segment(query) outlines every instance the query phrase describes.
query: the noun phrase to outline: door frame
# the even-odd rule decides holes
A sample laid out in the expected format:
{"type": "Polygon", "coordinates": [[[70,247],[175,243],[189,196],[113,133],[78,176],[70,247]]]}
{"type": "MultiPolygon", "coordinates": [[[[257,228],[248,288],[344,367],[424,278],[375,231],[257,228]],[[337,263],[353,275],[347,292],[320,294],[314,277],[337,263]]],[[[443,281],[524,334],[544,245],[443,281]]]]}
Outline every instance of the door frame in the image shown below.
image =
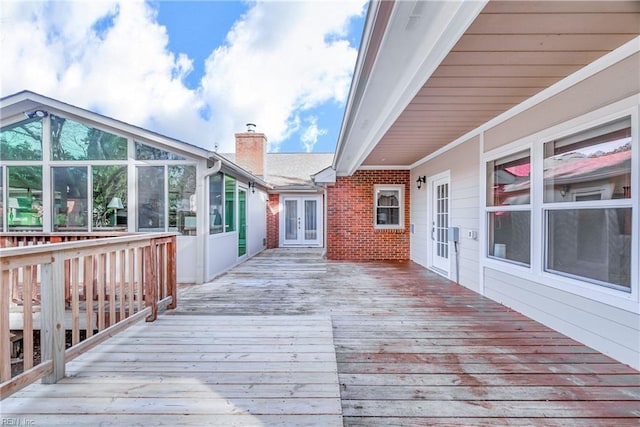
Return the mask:
{"type": "Polygon", "coordinates": [[[434,200],[435,196],[434,188],[434,184],[439,181],[444,181],[448,184],[447,203],[447,226],[451,227],[451,183],[450,170],[447,171],[431,176],[427,180],[427,215],[428,219],[427,223],[428,227],[427,253],[428,267],[431,270],[444,277],[449,278],[452,270],[451,265],[451,258],[452,252],[450,243],[447,246],[447,257],[448,261],[446,271],[443,266],[436,266],[434,261],[435,257],[434,251],[433,228],[435,209],[434,200]]]}
{"type": "Polygon", "coordinates": [[[280,193],[279,237],[280,247],[323,247],[324,243],[324,201],[322,194],[314,193],[294,193],[284,194],[280,193]],[[286,215],[285,204],[287,200],[292,200],[295,199],[299,203],[298,208],[303,212],[305,200],[311,200],[316,201],[316,214],[317,238],[313,240],[298,239],[298,241],[293,243],[289,242],[285,243],[286,215]]]}

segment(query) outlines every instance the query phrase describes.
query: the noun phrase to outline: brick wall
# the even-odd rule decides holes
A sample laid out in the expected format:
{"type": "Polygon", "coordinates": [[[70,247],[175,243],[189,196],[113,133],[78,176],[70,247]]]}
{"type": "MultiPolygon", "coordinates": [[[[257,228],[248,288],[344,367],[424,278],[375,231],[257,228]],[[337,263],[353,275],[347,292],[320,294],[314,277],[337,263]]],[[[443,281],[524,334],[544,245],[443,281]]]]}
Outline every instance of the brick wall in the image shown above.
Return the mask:
{"type": "Polygon", "coordinates": [[[376,170],[356,171],[352,177],[337,177],[335,185],[328,187],[327,198],[328,217],[327,222],[327,258],[335,260],[410,260],[410,232],[409,225],[410,215],[409,211],[410,201],[410,171],[376,170]],[[404,184],[404,220],[405,226],[403,230],[374,230],[374,188],[375,184],[386,184],[393,185],[404,184]]]}
{"type": "Polygon", "coordinates": [[[275,248],[279,248],[279,194],[269,194],[269,199],[267,205],[267,249],[275,248]]]}

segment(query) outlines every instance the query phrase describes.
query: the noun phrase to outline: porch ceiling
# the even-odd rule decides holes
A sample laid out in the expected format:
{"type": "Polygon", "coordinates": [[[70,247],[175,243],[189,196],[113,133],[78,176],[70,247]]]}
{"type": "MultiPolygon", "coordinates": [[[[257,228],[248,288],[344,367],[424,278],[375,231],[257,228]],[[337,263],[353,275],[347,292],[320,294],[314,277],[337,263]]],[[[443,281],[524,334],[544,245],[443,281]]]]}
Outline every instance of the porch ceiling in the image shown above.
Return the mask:
{"type": "MultiPolygon", "coordinates": [[[[368,140],[368,152],[361,153],[360,160],[363,166],[410,166],[437,150],[550,86],[627,42],[640,34],[640,1],[614,2],[539,1],[535,2],[491,1],[484,8],[429,77],[424,76],[422,85],[415,88],[417,92],[407,105],[396,108],[397,118],[387,121],[388,128],[378,131],[382,138],[368,140]]],[[[376,61],[384,61],[384,46],[377,52],[376,61]]],[[[345,145],[354,144],[347,137],[345,145]]],[[[392,17],[389,26],[394,25],[392,17]]]]}

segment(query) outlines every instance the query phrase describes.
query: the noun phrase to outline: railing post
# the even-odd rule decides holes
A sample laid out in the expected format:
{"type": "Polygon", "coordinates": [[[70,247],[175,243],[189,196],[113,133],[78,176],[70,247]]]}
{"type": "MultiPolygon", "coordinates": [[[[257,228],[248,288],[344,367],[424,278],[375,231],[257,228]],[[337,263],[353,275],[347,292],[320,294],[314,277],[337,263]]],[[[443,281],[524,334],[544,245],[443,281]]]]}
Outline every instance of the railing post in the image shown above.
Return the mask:
{"type": "Polygon", "coordinates": [[[42,378],[42,383],[47,384],[54,384],[65,376],[65,339],[64,316],[65,305],[64,294],[65,287],[64,280],[64,260],[63,253],[57,250],[52,254],[53,261],[49,264],[42,264],[41,269],[42,274],[41,291],[41,352],[43,361],[52,360],[53,364],[53,372],[42,378]]]}
{"type": "Polygon", "coordinates": [[[11,379],[11,352],[9,342],[10,344],[10,318],[9,311],[11,298],[10,283],[10,272],[8,269],[0,271],[0,293],[2,297],[0,300],[1,307],[0,314],[0,341],[2,344],[0,358],[1,363],[0,370],[0,382],[4,382],[11,379]]]}
{"type": "Polygon", "coordinates": [[[176,236],[172,236],[170,242],[166,246],[167,254],[166,258],[168,263],[167,268],[168,293],[171,297],[172,301],[167,307],[169,309],[175,309],[177,305],[177,286],[176,251],[177,251],[176,236]]]}
{"type": "Polygon", "coordinates": [[[156,320],[157,316],[157,303],[158,287],[156,271],[156,246],[155,242],[152,238],[144,249],[144,271],[145,293],[145,303],[147,307],[151,307],[151,314],[146,319],[147,322],[152,322],[156,320]]]}

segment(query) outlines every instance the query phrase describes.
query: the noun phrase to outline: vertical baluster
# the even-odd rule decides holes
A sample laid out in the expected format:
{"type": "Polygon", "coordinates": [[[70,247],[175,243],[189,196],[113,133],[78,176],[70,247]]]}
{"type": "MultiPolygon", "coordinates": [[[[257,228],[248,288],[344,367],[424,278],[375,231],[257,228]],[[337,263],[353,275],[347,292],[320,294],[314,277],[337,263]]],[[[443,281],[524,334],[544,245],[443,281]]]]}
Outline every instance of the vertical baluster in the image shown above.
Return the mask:
{"type": "Polygon", "coordinates": [[[99,254],[97,258],[98,265],[97,272],[97,285],[98,307],[98,314],[97,312],[98,320],[98,331],[102,331],[105,327],[105,296],[106,266],[106,254],[99,254]]]}
{"type": "Polygon", "coordinates": [[[143,289],[144,283],[144,268],[143,264],[144,258],[144,248],[140,247],[138,249],[137,264],[136,262],[138,280],[137,281],[138,306],[137,310],[138,312],[144,309],[143,303],[145,298],[144,297],[144,293],[143,289]]]}
{"type": "Polygon", "coordinates": [[[73,258],[70,265],[71,285],[71,297],[72,319],[72,345],[76,345],[80,340],[80,327],[79,298],[79,277],[80,273],[79,264],[79,258],[73,258]]]}
{"type": "Polygon", "coordinates": [[[127,250],[128,254],[128,262],[127,266],[128,270],[128,295],[129,311],[130,315],[134,315],[135,290],[135,251],[134,247],[127,250]]]}
{"type": "Polygon", "coordinates": [[[108,282],[109,304],[109,319],[108,326],[110,326],[117,323],[116,314],[116,272],[116,252],[112,250],[109,254],[109,278],[108,282]]]}
{"type": "Polygon", "coordinates": [[[87,255],[84,259],[84,288],[85,300],[86,322],[86,338],[93,336],[94,321],[93,323],[94,313],[94,282],[96,279],[94,257],[93,255],[87,255]]]}
{"type": "Polygon", "coordinates": [[[127,316],[126,311],[126,302],[125,283],[126,275],[125,250],[119,250],[118,253],[119,264],[118,268],[119,276],[119,290],[118,297],[120,312],[120,321],[124,320],[127,316]]]}
{"type": "MultiPolygon", "coordinates": [[[[32,272],[33,266],[25,266],[23,269],[23,289],[25,297],[23,301],[23,372],[33,367],[34,348],[33,337],[33,312],[32,301],[30,297],[33,285],[32,280],[32,272]]],[[[42,317],[41,319],[41,329],[42,327],[42,317]]]]}

